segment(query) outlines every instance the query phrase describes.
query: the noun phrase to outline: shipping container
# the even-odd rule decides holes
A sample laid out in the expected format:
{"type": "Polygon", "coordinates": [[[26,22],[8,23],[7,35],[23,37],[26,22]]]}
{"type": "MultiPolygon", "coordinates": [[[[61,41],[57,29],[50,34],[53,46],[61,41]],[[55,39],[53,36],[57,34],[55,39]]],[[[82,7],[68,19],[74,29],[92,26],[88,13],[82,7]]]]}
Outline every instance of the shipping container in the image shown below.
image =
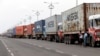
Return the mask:
{"type": "Polygon", "coordinates": [[[16,32],[15,27],[11,29],[11,37],[14,38],[16,34],[16,32]]]}
{"type": "Polygon", "coordinates": [[[28,38],[32,38],[33,34],[32,36],[33,32],[34,24],[28,24],[30,25],[26,25],[26,31],[25,36],[26,34],[28,38]]]}
{"type": "Polygon", "coordinates": [[[13,36],[16,35],[16,29],[14,27],[12,30],[12,34],[13,36]]]}
{"type": "MultiPolygon", "coordinates": [[[[78,35],[81,30],[84,35],[85,31],[86,31],[90,28],[90,24],[92,24],[88,21],[90,21],[89,18],[91,15],[95,15],[100,14],[100,3],[84,3],[82,4],[77,6],[73,8],[66,11],[62,12],[63,26],[63,30],[64,34],[63,32],[65,38],[65,42],[68,43],[76,43],[74,42],[78,41],[79,37],[78,36],[80,35],[78,35]]],[[[93,40],[94,39],[96,38],[92,36],[93,40]]],[[[94,35],[91,33],[90,31],[90,35],[94,35]]],[[[92,41],[90,40],[86,41],[90,43],[89,41],[92,41]]],[[[96,28],[94,31],[97,30],[96,28]]],[[[94,26],[93,28],[95,28],[94,26]]],[[[93,43],[95,43],[94,41],[93,43]]]]}
{"type": "Polygon", "coordinates": [[[26,28],[25,30],[26,26],[25,25],[23,26],[16,26],[16,37],[23,38],[26,32],[26,28]]]}
{"type": "Polygon", "coordinates": [[[61,24],[62,20],[61,15],[56,15],[49,17],[45,19],[46,29],[46,33],[49,40],[52,41],[55,39],[56,39],[57,34],[58,30],[58,26],[60,22],[61,24]]]}
{"type": "Polygon", "coordinates": [[[6,35],[8,37],[12,37],[12,29],[8,29],[6,35]]]}
{"type": "Polygon", "coordinates": [[[45,24],[45,20],[40,20],[36,22],[35,23],[35,31],[36,39],[41,39],[41,36],[42,38],[44,31],[45,33],[45,27],[44,29],[45,24]]]}

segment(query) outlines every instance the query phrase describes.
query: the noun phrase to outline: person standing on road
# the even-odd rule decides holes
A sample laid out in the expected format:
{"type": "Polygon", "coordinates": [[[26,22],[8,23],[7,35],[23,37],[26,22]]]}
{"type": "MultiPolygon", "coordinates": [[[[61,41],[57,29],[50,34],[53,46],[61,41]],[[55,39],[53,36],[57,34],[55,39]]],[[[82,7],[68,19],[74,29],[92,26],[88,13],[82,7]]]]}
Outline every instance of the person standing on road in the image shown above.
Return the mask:
{"type": "Polygon", "coordinates": [[[83,35],[81,31],[80,30],[79,37],[79,44],[82,44],[83,42],[83,35]]]}
{"type": "Polygon", "coordinates": [[[84,34],[84,41],[83,45],[86,46],[87,42],[88,34],[88,30],[86,30],[84,34]]]}

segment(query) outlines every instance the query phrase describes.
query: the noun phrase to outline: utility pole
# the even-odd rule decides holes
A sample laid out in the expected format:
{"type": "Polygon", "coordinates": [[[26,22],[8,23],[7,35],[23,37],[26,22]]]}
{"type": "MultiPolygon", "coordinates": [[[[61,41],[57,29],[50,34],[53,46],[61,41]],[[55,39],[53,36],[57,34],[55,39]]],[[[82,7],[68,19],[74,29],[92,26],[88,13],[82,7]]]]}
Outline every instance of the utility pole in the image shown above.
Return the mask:
{"type": "Polygon", "coordinates": [[[39,20],[40,12],[41,11],[36,10],[38,11],[33,10],[31,11],[35,12],[35,14],[37,17],[37,22],[39,20]]]}
{"type": "Polygon", "coordinates": [[[29,18],[30,23],[31,25],[31,21],[32,17],[30,15],[29,18]]]}
{"type": "Polygon", "coordinates": [[[54,6],[51,1],[51,4],[48,6],[50,10],[50,16],[52,16],[52,9],[54,9],[54,6]]]}
{"type": "Polygon", "coordinates": [[[50,16],[52,16],[52,10],[54,9],[54,5],[52,4],[56,4],[58,3],[54,3],[50,2],[52,3],[44,2],[45,3],[49,4],[48,8],[50,9],[50,16]]]}
{"type": "Polygon", "coordinates": [[[26,26],[26,19],[24,19],[24,23],[26,26]]]}
{"type": "Polygon", "coordinates": [[[38,21],[40,13],[38,10],[36,13],[35,13],[37,17],[37,21],[38,21]]]}
{"type": "Polygon", "coordinates": [[[76,7],[78,4],[78,0],[76,0],[76,7]]]}

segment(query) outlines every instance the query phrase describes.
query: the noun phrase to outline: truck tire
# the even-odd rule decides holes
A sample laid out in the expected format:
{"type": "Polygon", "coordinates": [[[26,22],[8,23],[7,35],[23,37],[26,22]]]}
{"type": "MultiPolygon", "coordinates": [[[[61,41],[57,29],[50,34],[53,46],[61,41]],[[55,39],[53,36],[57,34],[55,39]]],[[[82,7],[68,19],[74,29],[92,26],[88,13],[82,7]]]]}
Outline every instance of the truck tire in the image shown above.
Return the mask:
{"type": "Polygon", "coordinates": [[[68,44],[72,44],[73,41],[72,40],[70,36],[68,36],[68,44]]]}
{"type": "Polygon", "coordinates": [[[68,44],[68,37],[66,36],[64,36],[64,43],[67,44],[68,44]]]}
{"type": "Polygon", "coordinates": [[[67,44],[66,37],[64,37],[64,43],[67,44]]]}
{"type": "Polygon", "coordinates": [[[68,44],[71,44],[72,43],[71,39],[68,39],[68,44]]]}

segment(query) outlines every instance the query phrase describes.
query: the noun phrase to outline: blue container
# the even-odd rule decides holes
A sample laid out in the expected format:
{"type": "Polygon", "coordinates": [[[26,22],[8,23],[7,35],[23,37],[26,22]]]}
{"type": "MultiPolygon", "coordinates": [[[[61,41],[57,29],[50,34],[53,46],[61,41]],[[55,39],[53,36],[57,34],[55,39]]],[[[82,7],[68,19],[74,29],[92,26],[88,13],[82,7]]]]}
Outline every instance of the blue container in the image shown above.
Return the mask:
{"type": "Polygon", "coordinates": [[[13,28],[12,30],[12,34],[13,36],[16,35],[16,28],[13,28]]]}
{"type": "Polygon", "coordinates": [[[35,23],[35,34],[43,34],[45,31],[45,26],[44,28],[45,24],[45,20],[41,20],[36,22],[35,23]]]}

